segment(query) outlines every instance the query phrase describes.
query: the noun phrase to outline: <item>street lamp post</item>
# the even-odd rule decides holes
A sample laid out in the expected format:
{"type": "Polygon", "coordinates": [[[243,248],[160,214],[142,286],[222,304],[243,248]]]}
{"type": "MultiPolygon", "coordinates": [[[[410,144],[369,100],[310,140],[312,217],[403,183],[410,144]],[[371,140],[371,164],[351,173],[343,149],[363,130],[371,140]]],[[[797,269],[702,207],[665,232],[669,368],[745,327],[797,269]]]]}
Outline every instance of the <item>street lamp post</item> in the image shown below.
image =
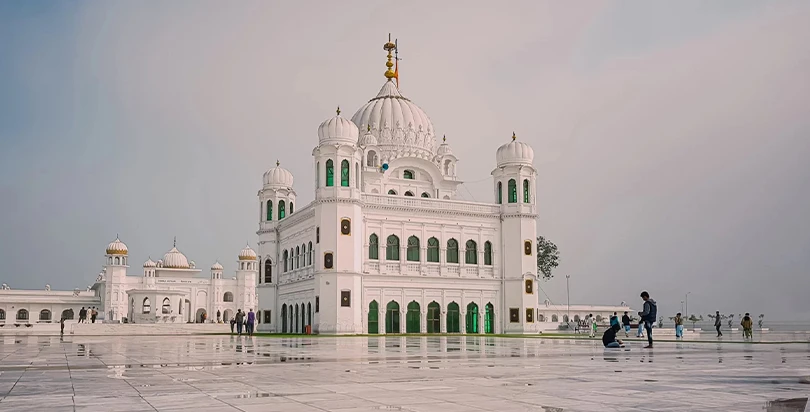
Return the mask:
{"type": "Polygon", "coordinates": [[[685,296],[685,315],[688,319],[689,316],[688,311],[688,297],[691,292],[687,292],[685,296]]]}
{"type": "Polygon", "coordinates": [[[570,323],[570,289],[569,285],[570,275],[566,275],[566,279],[567,299],[567,314],[568,320],[570,323]]]}

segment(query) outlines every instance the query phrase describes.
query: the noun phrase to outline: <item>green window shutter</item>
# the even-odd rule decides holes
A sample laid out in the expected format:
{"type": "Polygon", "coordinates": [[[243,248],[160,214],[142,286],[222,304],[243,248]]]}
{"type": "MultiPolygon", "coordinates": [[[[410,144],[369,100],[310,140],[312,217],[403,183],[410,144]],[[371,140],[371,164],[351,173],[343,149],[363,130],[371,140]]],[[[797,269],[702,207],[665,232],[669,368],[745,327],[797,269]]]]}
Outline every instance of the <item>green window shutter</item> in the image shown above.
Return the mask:
{"type": "Polygon", "coordinates": [[[348,187],[349,185],[349,164],[348,160],[343,160],[341,163],[341,186],[344,187],[348,187]]]}
{"type": "Polygon", "coordinates": [[[517,191],[516,182],[514,179],[510,179],[508,183],[508,202],[511,203],[517,203],[517,191]]]}
{"type": "Polygon", "coordinates": [[[334,166],[333,162],[330,158],[326,163],[326,187],[330,187],[334,186],[334,166]]]}

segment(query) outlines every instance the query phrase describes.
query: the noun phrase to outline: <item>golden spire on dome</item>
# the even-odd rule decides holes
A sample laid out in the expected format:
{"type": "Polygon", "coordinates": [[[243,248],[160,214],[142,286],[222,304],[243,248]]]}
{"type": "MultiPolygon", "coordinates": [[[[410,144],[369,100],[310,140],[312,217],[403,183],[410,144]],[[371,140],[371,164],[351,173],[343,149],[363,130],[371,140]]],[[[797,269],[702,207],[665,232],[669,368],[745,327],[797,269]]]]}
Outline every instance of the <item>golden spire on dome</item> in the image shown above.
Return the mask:
{"type": "Polygon", "coordinates": [[[371,128],[370,124],[367,124],[367,132],[370,132],[370,128],[371,128]]]}
{"type": "Polygon", "coordinates": [[[277,167],[280,166],[280,162],[277,158],[276,165],[277,167]]]}
{"type": "Polygon", "coordinates": [[[443,142],[446,142],[446,135],[447,134],[443,135],[443,140],[442,138],[443,142]]]}
{"type": "Polygon", "coordinates": [[[386,78],[390,80],[396,77],[396,73],[391,68],[395,65],[392,61],[393,56],[391,51],[396,51],[397,47],[395,43],[391,42],[391,36],[389,32],[388,42],[384,44],[383,49],[388,52],[386,65],[387,69],[384,74],[386,78]]]}
{"type": "Polygon", "coordinates": [[[338,105],[337,107],[336,114],[339,115],[340,115],[341,111],[338,105]]]}
{"type": "Polygon", "coordinates": [[[513,141],[516,140],[516,135],[514,131],[513,132],[512,139],[513,141]]]}

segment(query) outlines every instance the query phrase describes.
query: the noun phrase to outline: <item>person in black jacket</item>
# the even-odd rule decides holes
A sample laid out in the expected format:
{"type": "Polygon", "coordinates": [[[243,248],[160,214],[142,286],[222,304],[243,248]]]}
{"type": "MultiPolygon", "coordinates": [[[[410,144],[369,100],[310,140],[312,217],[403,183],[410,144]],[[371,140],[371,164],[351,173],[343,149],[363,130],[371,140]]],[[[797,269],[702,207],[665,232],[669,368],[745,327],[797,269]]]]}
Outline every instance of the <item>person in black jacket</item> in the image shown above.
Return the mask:
{"type": "Polygon", "coordinates": [[[631,328],[631,320],[629,316],[627,311],[625,311],[623,316],[622,319],[622,324],[624,328],[626,337],[629,337],[629,335],[631,328]]]}
{"type": "Polygon", "coordinates": [[[603,345],[607,348],[620,348],[624,346],[621,340],[616,339],[616,335],[621,329],[620,324],[614,324],[604,332],[602,339],[603,345]]]}
{"type": "Polygon", "coordinates": [[[647,291],[643,291],[640,295],[644,302],[643,311],[638,313],[647,333],[648,343],[649,344],[643,348],[653,348],[652,327],[656,319],[657,313],[657,307],[656,302],[652,299],[647,291]]]}

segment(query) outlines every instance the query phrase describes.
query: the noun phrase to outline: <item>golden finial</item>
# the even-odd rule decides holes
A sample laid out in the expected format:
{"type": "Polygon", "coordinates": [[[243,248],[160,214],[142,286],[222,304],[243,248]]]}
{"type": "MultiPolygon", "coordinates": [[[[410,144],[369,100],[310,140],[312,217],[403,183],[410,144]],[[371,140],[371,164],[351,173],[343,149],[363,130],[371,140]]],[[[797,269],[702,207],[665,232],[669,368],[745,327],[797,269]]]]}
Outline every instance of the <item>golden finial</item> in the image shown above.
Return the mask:
{"type": "Polygon", "coordinates": [[[443,135],[443,142],[446,142],[446,135],[447,134],[443,135]]]}
{"type": "Polygon", "coordinates": [[[277,159],[276,164],[277,167],[280,166],[280,161],[278,160],[277,159]]]}
{"type": "Polygon", "coordinates": [[[341,111],[338,105],[337,107],[336,114],[339,115],[340,115],[341,111]]]}
{"type": "Polygon", "coordinates": [[[389,38],[387,43],[385,43],[383,48],[388,52],[386,65],[387,69],[384,75],[388,80],[393,79],[396,75],[392,68],[394,64],[392,61],[393,56],[392,51],[396,50],[396,44],[391,42],[391,36],[389,32],[389,38]]]}
{"type": "Polygon", "coordinates": [[[514,131],[513,132],[512,139],[513,141],[516,140],[516,135],[514,131]]]}
{"type": "Polygon", "coordinates": [[[176,247],[176,235],[174,238],[173,247],[176,247]]]}
{"type": "Polygon", "coordinates": [[[367,123],[367,132],[370,132],[370,128],[371,128],[369,123],[368,125],[367,123]]]}

